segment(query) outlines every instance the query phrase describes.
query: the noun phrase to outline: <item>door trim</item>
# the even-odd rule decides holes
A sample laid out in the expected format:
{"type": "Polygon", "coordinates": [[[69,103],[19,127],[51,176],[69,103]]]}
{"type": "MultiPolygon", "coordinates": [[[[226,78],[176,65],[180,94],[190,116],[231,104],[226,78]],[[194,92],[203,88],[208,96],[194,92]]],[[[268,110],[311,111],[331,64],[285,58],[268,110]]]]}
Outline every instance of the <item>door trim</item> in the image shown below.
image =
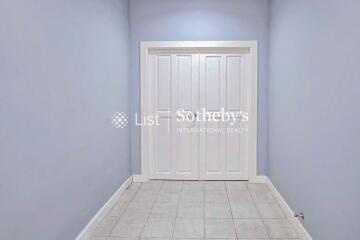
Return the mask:
{"type": "MultiPolygon", "coordinates": [[[[249,181],[257,181],[257,86],[258,64],[258,40],[253,41],[152,41],[154,42],[144,41],[140,42],[140,77],[141,99],[141,120],[150,112],[151,101],[150,96],[150,89],[148,77],[148,71],[149,69],[148,62],[150,51],[155,50],[244,50],[249,51],[250,63],[251,69],[249,73],[251,94],[249,116],[252,116],[253,120],[250,124],[249,145],[249,161],[248,165],[249,181]]],[[[149,142],[151,141],[149,133],[150,127],[142,124],[141,129],[141,173],[142,179],[148,179],[150,174],[150,165],[149,167],[150,155],[149,142]]]]}

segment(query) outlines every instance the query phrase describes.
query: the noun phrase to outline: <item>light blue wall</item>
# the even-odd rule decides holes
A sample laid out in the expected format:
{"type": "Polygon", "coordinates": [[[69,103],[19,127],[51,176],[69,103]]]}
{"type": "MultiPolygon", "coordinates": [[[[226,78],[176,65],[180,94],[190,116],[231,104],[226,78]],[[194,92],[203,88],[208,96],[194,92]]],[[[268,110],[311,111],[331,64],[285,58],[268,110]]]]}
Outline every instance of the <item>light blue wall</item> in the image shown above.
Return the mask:
{"type": "Polygon", "coordinates": [[[290,0],[272,0],[270,51],[269,112],[269,175],[271,179],[293,209],[304,211],[306,217],[305,225],[315,240],[359,239],[360,233],[359,222],[360,216],[360,183],[360,69],[359,65],[360,53],[360,2],[355,0],[340,1],[334,0],[308,0],[304,1],[290,0]]]}
{"type": "MultiPolygon", "coordinates": [[[[131,66],[132,82],[131,99],[132,105],[131,109],[133,113],[140,112],[140,91],[139,68],[139,42],[144,41],[211,40],[259,40],[260,47],[259,50],[260,55],[259,62],[259,99],[258,116],[259,120],[258,129],[259,134],[258,139],[259,174],[266,174],[267,146],[267,70],[268,16],[268,0],[228,0],[224,1],[214,0],[183,0],[179,1],[159,0],[130,0],[131,55],[131,66]]],[[[140,129],[136,127],[132,127],[132,167],[133,173],[140,173],[140,129]]]]}
{"type": "Polygon", "coordinates": [[[126,0],[10,0],[0,2],[0,239],[9,240],[72,240],[130,174],[129,130],[114,129],[110,123],[110,118],[114,111],[128,111],[129,106],[128,53],[128,8],[126,0]]]}

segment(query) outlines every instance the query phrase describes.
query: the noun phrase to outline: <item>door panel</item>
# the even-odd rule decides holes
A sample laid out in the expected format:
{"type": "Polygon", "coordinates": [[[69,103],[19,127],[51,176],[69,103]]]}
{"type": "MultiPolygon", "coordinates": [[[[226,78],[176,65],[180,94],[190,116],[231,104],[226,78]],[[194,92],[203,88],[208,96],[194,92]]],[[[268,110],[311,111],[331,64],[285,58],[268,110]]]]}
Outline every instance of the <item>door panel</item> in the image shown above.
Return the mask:
{"type": "MultiPolygon", "coordinates": [[[[244,88],[248,86],[246,75],[248,58],[244,55],[215,54],[207,55],[205,54],[200,56],[200,108],[204,108],[213,113],[221,114],[221,110],[232,113],[240,113],[240,111],[248,111],[248,105],[249,90],[244,88]]],[[[218,121],[220,122],[209,122],[202,124],[207,131],[202,132],[200,138],[200,179],[207,180],[248,180],[248,166],[247,147],[248,137],[246,132],[240,132],[240,129],[247,126],[247,123],[240,122],[240,116],[232,126],[230,122],[218,121]]]]}
{"type": "Polygon", "coordinates": [[[242,96],[238,93],[241,93],[241,81],[238,80],[241,79],[241,71],[242,73],[241,64],[241,57],[239,56],[229,56],[227,57],[226,58],[226,65],[227,63],[226,70],[227,92],[227,96],[228,110],[233,111],[240,111],[241,109],[241,102],[240,97],[242,96]]]}
{"type": "Polygon", "coordinates": [[[205,90],[206,96],[206,106],[208,111],[218,111],[220,108],[221,103],[220,102],[220,94],[221,96],[220,89],[221,81],[220,70],[221,58],[218,56],[208,56],[210,57],[205,57],[205,70],[206,78],[205,76],[206,84],[205,90]]]}
{"type": "Polygon", "coordinates": [[[159,120],[160,125],[159,126],[156,133],[157,139],[156,144],[157,150],[156,152],[157,154],[155,158],[155,164],[156,162],[155,168],[157,171],[157,173],[163,173],[170,174],[172,169],[171,163],[170,159],[172,158],[172,148],[171,144],[172,142],[171,135],[168,133],[170,126],[169,118],[163,117],[162,116],[159,120]]]}
{"type": "Polygon", "coordinates": [[[160,125],[152,127],[151,132],[156,140],[152,147],[154,152],[151,156],[151,162],[150,177],[154,179],[189,179],[194,180],[198,179],[198,134],[193,133],[179,132],[179,129],[187,129],[194,125],[191,123],[177,121],[177,110],[182,109],[192,111],[198,106],[198,74],[198,55],[191,54],[185,55],[178,54],[160,55],[154,54],[150,59],[149,70],[152,74],[150,80],[154,86],[152,93],[152,99],[158,99],[153,103],[152,115],[158,115],[160,125]]]}
{"type": "Polygon", "coordinates": [[[151,145],[150,149],[150,178],[155,179],[224,180],[248,180],[248,134],[245,130],[248,126],[248,122],[241,122],[239,116],[235,123],[221,121],[220,115],[223,111],[232,113],[245,112],[249,112],[249,84],[248,80],[249,62],[249,57],[248,53],[228,54],[219,54],[213,53],[209,54],[183,53],[178,52],[173,54],[155,53],[151,54],[149,60],[149,71],[152,103],[151,115],[158,115],[160,125],[150,128],[151,145]],[[177,118],[177,111],[181,109],[193,112],[201,112],[203,108],[208,112],[217,114],[217,118],[203,122],[180,122],[177,118]]]}
{"type": "Polygon", "coordinates": [[[171,101],[171,68],[170,63],[171,65],[171,60],[170,56],[158,56],[157,61],[157,75],[158,83],[156,84],[158,95],[158,110],[165,110],[165,111],[170,109],[171,101]]]}
{"type": "Polygon", "coordinates": [[[178,102],[178,108],[182,109],[186,109],[188,110],[191,108],[193,99],[192,92],[192,57],[191,55],[189,56],[178,56],[178,60],[177,58],[178,64],[178,97],[179,95],[178,102]]]}

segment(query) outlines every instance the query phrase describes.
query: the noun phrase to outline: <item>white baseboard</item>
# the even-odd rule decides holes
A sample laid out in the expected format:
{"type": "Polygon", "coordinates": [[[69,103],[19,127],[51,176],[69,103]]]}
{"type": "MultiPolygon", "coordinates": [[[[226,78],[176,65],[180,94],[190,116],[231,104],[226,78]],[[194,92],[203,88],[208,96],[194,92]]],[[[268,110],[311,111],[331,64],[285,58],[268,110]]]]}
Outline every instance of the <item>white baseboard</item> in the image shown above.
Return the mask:
{"type": "MultiPolygon", "coordinates": [[[[266,178],[268,177],[261,175],[260,175],[253,177],[249,178],[249,182],[254,183],[266,183],[266,178]]],[[[149,181],[148,177],[144,175],[133,175],[133,182],[145,182],[149,181]]]]}
{"type": "Polygon", "coordinates": [[[147,182],[149,180],[148,177],[147,177],[143,175],[133,175],[133,182],[147,182]]]}
{"type": "Polygon", "coordinates": [[[312,238],[303,225],[298,219],[294,217],[294,213],[278,191],[271,181],[267,176],[264,176],[265,182],[269,188],[272,193],[276,198],[280,204],[281,207],[284,212],[292,225],[293,226],[294,226],[299,234],[301,234],[301,239],[308,240],[312,240],[312,238]]]}
{"type": "Polygon", "coordinates": [[[95,229],[96,227],[102,220],[108,212],[108,211],[112,209],[112,208],[120,198],[123,193],[132,182],[132,176],[130,176],[119,188],[112,196],[104,205],[95,215],[80,233],[76,238],[75,240],[87,240],[89,239],[91,234],[95,229]]]}

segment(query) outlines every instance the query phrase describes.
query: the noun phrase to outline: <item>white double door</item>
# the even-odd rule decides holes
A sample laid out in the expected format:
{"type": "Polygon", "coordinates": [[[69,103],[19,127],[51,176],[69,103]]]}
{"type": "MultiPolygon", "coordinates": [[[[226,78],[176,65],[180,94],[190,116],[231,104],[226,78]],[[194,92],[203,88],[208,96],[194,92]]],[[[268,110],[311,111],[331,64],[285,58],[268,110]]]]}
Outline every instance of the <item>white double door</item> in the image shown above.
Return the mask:
{"type": "Polygon", "coordinates": [[[230,113],[249,112],[249,85],[248,81],[249,63],[249,55],[245,53],[234,53],[214,52],[210,53],[180,52],[159,52],[150,53],[149,60],[149,78],[151,89],[151,114],[158,117],[158,125],[150,127],[150,179],[202,180],[248,180],[248,141],[247,122],[241,121],[222,121],[220,115],[225,111],[230,113]],[[179,117],[179,109],[190,113],[203,112],[203,109],[219,118],[205,121],[199,115],[199,121],[182,121],[179,117]]]}

